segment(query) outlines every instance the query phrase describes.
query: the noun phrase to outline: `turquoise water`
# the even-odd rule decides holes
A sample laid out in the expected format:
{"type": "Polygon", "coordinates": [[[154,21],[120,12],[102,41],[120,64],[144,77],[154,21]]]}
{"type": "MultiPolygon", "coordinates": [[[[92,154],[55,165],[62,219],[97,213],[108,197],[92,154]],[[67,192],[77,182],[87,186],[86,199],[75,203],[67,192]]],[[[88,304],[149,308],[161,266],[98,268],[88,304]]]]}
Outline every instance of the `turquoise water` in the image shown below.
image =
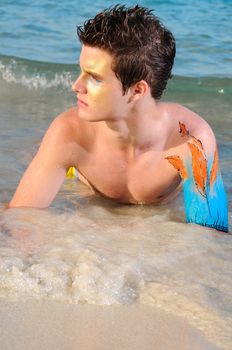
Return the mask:
{"type": "MultiPolygon", "coordinates": [[[[93,2],[89,0],[84,1],[68,0],[61,1],[53,0],[43,0],[34,2],[27,0],[1,0],[0,5],[0,55],[15,56],[39,61],[65,63],[76,63],[80,46],[76,38],[76,25],[82,24],[84,20],[94,15],[100,10],[117,3],[113,1],[97,0],[93,2]]],[[[140,4],[155,10],[155,13],[175,35],[177,42],[177,54],[174,74],[184,76],[197,76],[201,75],[222,76],[232,76],[232,59],[231,55],[232,49],[232,2],[228,0],[209,0],[205,1],[197,0],[186,1],[178,0],[155,1],[145,0],[143,1],[124,1],[128,5],[140,4]]]]}

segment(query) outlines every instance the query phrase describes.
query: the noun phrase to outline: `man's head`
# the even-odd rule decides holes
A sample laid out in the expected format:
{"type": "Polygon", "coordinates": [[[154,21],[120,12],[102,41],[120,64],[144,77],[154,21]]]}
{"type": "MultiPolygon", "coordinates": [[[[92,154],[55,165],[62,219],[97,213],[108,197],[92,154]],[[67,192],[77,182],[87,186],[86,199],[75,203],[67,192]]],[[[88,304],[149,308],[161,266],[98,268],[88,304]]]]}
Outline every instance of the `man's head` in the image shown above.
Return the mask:
{"type": "Polygon", "coordinates": [[[168,80],[171,76],[171,71],[175,55],[175,40],[171,32],[162,25],[157,17],[153,15],[151,10],[138,6],[128,8],[117,5],[98,14],[92,19],[87,20],[83,26],[77,27],[77,33],[81,42],[87,46],[99,48],[105,50],[113,56],[113,61],[112,68],[117,78],[121,81],[124,95],[128,89],[140,80],[145,80],[150,87],[152,97],[156,99],[160,98],[166,86],[168,80]]]}

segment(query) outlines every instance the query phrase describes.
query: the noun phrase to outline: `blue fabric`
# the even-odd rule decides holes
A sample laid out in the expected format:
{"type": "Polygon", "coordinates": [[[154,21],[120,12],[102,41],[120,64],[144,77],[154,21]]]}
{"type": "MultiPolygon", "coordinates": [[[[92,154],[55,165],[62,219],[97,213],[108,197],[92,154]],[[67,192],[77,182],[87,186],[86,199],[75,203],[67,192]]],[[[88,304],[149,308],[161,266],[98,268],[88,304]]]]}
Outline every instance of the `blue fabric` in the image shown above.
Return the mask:
{"type": "Polygon", "coordinates": [[[205,226],[211,227],[221,231],[228,232],[228,208],[226,194],[224,188],[223,181],[220,172],[217,173],[217,177],[211,188],[209,182],[210,174],[210,170],[212,166],[212,162],[208,164],[208,174],[206,186],[206,195],[204,196],[199,192],[195,183],[191,164],[187,167],[188,171],[188,177],[183,184],[184,200],[186,216],[186,222],[190,223],[194,223],[205,226]]]}

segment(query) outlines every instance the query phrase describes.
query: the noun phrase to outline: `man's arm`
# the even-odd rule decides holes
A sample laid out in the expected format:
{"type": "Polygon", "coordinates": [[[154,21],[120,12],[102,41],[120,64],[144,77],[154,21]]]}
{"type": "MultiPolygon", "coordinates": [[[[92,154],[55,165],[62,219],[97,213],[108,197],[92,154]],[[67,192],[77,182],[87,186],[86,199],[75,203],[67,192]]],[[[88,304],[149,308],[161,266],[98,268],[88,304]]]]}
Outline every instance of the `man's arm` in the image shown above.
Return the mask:
{"type": "Polygon", "coordinates": [[[167,157],[167,159],[179,172],[183,180],[184,204],[185,204],[186,220],[189,223],[194,223],[214,228],[221,231],[228,232],[228,212],[227,199],[218,163],[218,153],[215,138],[211,130],[204,130],[195,137],[189,134],[184,124],[180,124],[180,130],[181,136],[187,138],[187,142],[188,152],[186,152],[186,156],[183,160],[178,156],[167,157]]]}
{"type": "Polygon", "coordinates": [[[65,130],[65,124],[62,118],[57,117],[51,124],[44,137],[37,153],[25,172],[12,199],[9,204],[9,207],[29,207],[44,208],[49,206],[64,181],[67,170],[69,166],[69,159],[68,144],[69,146],[68,134],[65,130]]]}

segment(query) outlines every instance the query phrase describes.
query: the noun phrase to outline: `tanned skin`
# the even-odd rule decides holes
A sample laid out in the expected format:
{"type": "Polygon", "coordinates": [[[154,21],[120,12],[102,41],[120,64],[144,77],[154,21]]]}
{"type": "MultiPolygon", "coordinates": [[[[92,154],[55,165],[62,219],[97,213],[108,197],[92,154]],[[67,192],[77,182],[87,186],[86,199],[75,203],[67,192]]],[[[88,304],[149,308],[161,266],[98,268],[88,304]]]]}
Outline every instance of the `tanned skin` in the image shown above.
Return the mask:
{"type": "Polygon", "coordinates": [[[174,103],[156,101],[151,95],[149,86],[146,81],[142,80],[131,86],[127,92],[123,94],[121,82],[117,78],[112,70],[112,57],[106,50],[83,45],[80,57],[81,74],[74,83],[72,88],[77,97],[77,105],[56,117],[48,129],[37,153],[23,176],[8,207],[31,207],[44,208],[50,205],[66,177],[67,170],[73,165],[78,170],[80,179],[102,195],[123,203],[161,203],[172,199],[181,190],[181,177],[178,171],[167,161],[167,157],[175,155],[184,161],[191,156],[186,137],[180,136],[179,123],[183,123],[190,134],[201,141],[206,155],[214,153],[216,145],[214,134],[208,124],[198,115],[181,105],[174,103]]]}

